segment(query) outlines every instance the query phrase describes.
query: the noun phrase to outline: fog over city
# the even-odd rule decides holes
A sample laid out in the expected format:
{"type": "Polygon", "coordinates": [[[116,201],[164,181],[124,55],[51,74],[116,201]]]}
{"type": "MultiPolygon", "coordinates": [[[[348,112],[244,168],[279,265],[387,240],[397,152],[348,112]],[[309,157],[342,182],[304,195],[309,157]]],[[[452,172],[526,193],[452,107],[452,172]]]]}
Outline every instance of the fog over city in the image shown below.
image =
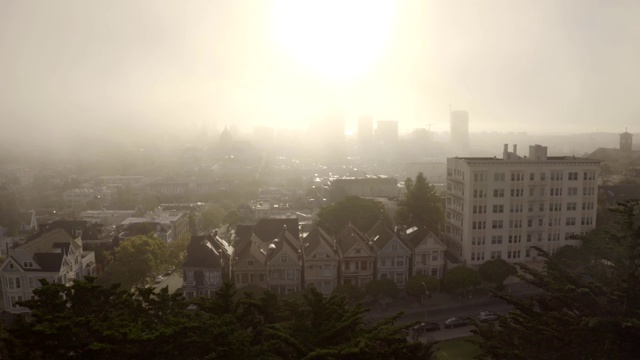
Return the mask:
{"type": "Polygon", "coordinates": [[[639,120],[640,64],[640,4],[636,1],[351,1],[316,1],[301,5],[294,1],[197,1],[183,2],[107,1],[78,2],[56,1],[0,1],[0,117],[3,143],[16,147],[87,142],[119,145],[153,136],[185,136],[207,129],[218,133],[228,126],[249,134],[255,125],[308,130],[309,124],[336,113],[344,117],[346,134],[357,134],[357,116],[370,113],[374,120],[397,120],[401,136],[421,127],[439,133],[449,132],[449,109],[469,111],[469,132],[525,132],[529,134],[560,134],[622,131],[639,120]]]}
{"type": "Polygon", "coordinates": [[[639,359],[640,347],[640,0],[0,0],[0,359],[271,359],[392,360],[503,359],[639,359]]]}

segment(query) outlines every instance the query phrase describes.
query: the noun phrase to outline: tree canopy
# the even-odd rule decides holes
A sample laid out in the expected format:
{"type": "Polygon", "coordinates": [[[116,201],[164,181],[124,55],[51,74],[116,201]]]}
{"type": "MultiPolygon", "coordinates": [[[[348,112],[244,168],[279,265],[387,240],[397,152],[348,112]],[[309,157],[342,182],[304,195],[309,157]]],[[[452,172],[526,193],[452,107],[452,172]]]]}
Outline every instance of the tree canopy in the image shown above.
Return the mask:
{"type": "Polygon", "coordinates": [[[406,193],[398,203],[399,208],[396,214],[396,220],[398,224],[409,226],[425,226],[432,231],[437,231],[444,223],[444,211],[441,200],[437,194],[434,186],[428,183],[428,182],[421,171],[414,180],[408,177],[405,182],[406,193]]]}
{"type": "Polygon", "coordinates": [[[444,275],[443,283],[446,289],[452,292],[465,291],[470,288],[477,286],[481,284],[481,279],[479,273],[475,270],[472,269],[465,266],[457,266],[447,271],[444,275]]]}
{"type": "Polygon", "coordinates": [[[431,276],[425,275],[415,275],[408,280],[405,286],[405,290],[408,296],[410,296],[419,299],[426,295],[426,291],[434,292],[438,289],[439,285],[439,280],[431,276]]]}
{"type": "Polygon", "coordinates": [[[605,233],[599,232],[584,239],[584,244],[590,249],[581,267],[566,261],[566,256],[552,256],[541,249],[537,249],[545,260],[545,270],[537,270],[523,264],[519,264],[521,271],[520,278],[541,291],[529,299],[519,299],[507,294],[493,293],[514,307],[510,313],[500,318],[498,324],[476,324],[480,338],[478,343],[487,359],[628,359],[637,358],[640,353],[640,315],[638,311],[640,304],[640,205],[637,200],[614,209],[617,216],[616,226],[605,233]]]}
{"type": "Polygon", "coordinates": [[[382,203],[372,199],[367,199],[356,196],[348,196],[343,201],[321,208],[317,216],[319,226],[330,234],[335,235],[341,230],[350,222],[358,229],[364,232],[368,231],[383,215],[388,224],[392,223],[382,203]]]}
{"type": "Polygon", "coordinates": [[[326,297],[313,289],[307,289],[298,300],[282,300],[267,290],[259,296],[249,293],[239,298],[232,284],[227,283],[211,298],[198,298],[193,300],[194,310],[188,309],[189,303],[179,294],[169,295],[166,288],[157,294],[150,289],[140,288],[134,293],[114,286],[105,287],[96,284],[92,277],[69,286],[42,282],[42,286],[34,290],[36,298],[22,302],[32,310],[32,320],[19,320],[7,329],[0,340],[13,359],[120,359],[133,358],[168,359],[375,359],[431,359],[431,344],[409,341],[401,330],[408,325],[395,325],[397,316],[371,324],[364,321],[365,308],[361,304],[351,305],[345,296],[334,295],[326,297]]]}
{"type": "Polygon", "coordinates": [[[124,289],[129,289],[134,286],[143,286],[146,278],[156,271],[160,270],[167,262],[167,245],[161,240],[151,235],[140,235],[122,241],[116,251],[114,259],[106,268],[105,271],[100,278],[100,282],[112,284],[118,283],[122,285],[124,289]]]}
{"type": "Polygon", "coordinates": [[[501,288],[504,282],[509,276],[517,274],[517,268],[513,265],[502,259],[496,259],[487,261],[480,266],[478,271],[482,279],[485,281],[495,284],[497,288],[501,288]]]}

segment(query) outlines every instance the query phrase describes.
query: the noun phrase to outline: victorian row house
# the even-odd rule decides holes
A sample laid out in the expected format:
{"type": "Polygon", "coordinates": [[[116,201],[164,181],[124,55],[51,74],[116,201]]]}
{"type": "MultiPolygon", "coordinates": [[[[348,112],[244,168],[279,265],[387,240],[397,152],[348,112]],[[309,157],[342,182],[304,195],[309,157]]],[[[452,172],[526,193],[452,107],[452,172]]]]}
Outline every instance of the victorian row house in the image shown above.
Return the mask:
{"type": "Polygon", "coordinates": [[[395,229],[381,219],[365,234],[350,223],[334,237],[326,233],[322,228],[315,226],[304,236],[300,235],[298,220],[294,218],[281,219],[263,218],[254,225],[238,225],[232,240],[233,247],[230,262],[230,279],[240,288],[249,285],[270,290],[279,294],[288,294],[312,286],[322,293],[328,295],[340,284],[351,284],[361,287],[376,279],[389,279],[395,282],[399,288],[403,288],[410,277],[414,275],[428,275],[440,278],[443,273],[445,247],[436,235],[424,228],[413,228],[406,230],[395,229]]]}
{"type": "Polygon", "coordinates": [[[230,264],[230,255],[231,249],[226,242],[218,237],[216,232],[205,236],[192,236],[189,244],[187,248],[187,254],[182,266],[183,276],[183,294],[188,300],[198,296],[212,297],[215,293],[222,285],[224,281],[229,280],[230,264]]]}
{"type": "Polygon", "coordinates": [[[84,250],[81,236],[73,237],[62,228],[55,229],[32,236],[22,245],[9,251],[8,256],[0,267],[0,275],[2,286],[3,299],[6,310],[12,312],[29,312],[27,308],[19,306],[18,302],[32,298],[34,289],[39,288],[41,279],[70,286],[73,280],[81,279],[85,276],[91,276],[96,275],[95,256],[93,252],[84,250]]]}

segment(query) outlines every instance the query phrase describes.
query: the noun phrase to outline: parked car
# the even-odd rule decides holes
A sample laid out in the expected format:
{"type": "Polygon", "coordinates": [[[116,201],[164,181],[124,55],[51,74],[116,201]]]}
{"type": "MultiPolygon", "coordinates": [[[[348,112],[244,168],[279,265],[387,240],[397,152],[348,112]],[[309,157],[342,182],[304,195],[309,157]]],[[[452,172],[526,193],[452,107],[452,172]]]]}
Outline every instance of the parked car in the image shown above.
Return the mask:
{"type": "Polygon", "coordinates": [[[155,281],[156,284],[161,283],[164,279],[165,278],[161,275],[157,275],[159,276],[156,276],[155,281]]]}
{"type": "Polygon", "coordinates": [[[175,268],[174,266],[171,266],[167,268],[164,274],[165,278],[167,276],[169,276],[174,272],[175,268]]]}
{"type": "Polygon", "coordinates": [[[483,311],[478,314],[478,320],[481,321],[494,321],[498,319],[498,314],[492,311],[483,311]]]}
{"type": "Polygon", "coordinates": [[[438,323],[430,322],[423,322],[414,326],[414,331],[423,332],[430,332],[437,331],[441,329],[439,324],[438,323]]]}
{"type": "Polygon", "coordinates": [[[444,326],[446,328],[453,328],[467,326],[470,324],[468,320],[458,317],[452,317],[445,321],[444,326]]]}

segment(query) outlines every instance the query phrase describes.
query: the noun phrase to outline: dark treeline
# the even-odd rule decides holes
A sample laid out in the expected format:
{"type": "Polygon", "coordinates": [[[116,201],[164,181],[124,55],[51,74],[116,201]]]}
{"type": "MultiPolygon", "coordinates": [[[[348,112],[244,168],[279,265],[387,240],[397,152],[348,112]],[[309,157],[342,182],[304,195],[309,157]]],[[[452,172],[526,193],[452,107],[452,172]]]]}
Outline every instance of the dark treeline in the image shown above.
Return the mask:
{"type": "Polygon", "coordinates": [[[396,317],[370,324],[364,320],[365,309],[362,305],[350,303],[346,297],[337,295],[326,297],[314,290],[308,290],[296,299],[281,299],[267,291],[257,296],[250,293],[238,294],[232,284],[225,284],[213,298],[200,298],[188,303],[181,294],[169,294],[166,288],[157,293],[148,288],[140,288],[135,292],[122,291],[116,286],[97,285],[92,277],[68,286],[45,282],[34,291],[36,298],[22,303],[32,310],[31,320],[20,318],[9,326],[2,329],[2,358],[19,359],[299,359],[431,359],[431,345],[408,340],[403,330],[410,325],[395,325],[396,317]]]}

